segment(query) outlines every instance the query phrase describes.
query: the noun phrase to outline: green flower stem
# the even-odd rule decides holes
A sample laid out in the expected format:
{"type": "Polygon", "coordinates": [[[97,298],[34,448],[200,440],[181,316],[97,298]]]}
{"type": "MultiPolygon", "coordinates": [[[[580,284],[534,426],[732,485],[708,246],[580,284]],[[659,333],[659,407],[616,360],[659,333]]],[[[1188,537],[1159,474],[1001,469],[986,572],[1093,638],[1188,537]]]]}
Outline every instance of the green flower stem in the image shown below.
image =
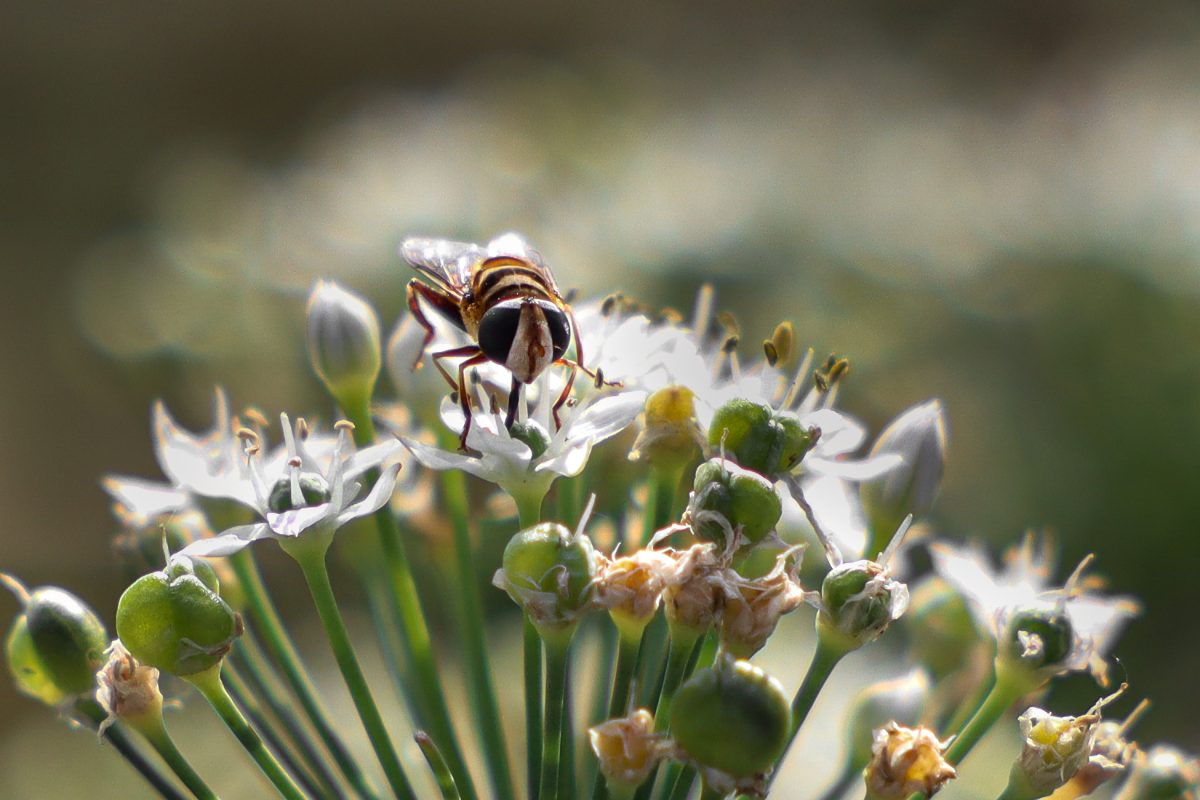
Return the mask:
{"type": "MultiPolygon", "coordinates": [[[[619,634],[616,628],[600,616],[596,615],[591,617],[596,630],[599,648],[595,663],[597,679],[592,684],[592,696],[585,727],[589,727],[603,721],[608,718],[608,709],[613,686],[601,677],[614,674],[617,663],[617,654],[619,634]]],[[[603,791],[604,781],[598,770],[598,760],[587,755],[588,751],[585,747],[583,761],[583,771],[580,786],[593,785],[593,797],[597,790],[595,781],[599,779],[600,791],[603,791]]]]}
{"type": "Polygon", "coordinates": [[[463,646],[473,709],[481,738],[494,796],[503,800],[514,800],[515,795],[500,713],[494,689],[488,654],[489,650],[485,632],[482,602],[476,575],[474,552],[468,518],[468,500],[465,476],[460,470],[445,470],[440,473],[444,497],[452,522],[463,632],[463,646]]]}
{"type": "Polygon", "coordinates": [[[230,665],[235,667],[239,675],[243,675],[252,696],[261,697],[280,724],[283,731],[307,767],[330,796],[336,796],[342,792],[341,784],[308,727],[304,724],[287,698],[262,649],[252,631],[247,630],[239,639],[231,655],[230,665]]]}
{"type": "Polygon", "coordinates": [[[572,679],[574,662],[573,651],[569,649],[566,655],[566,661],[564,669],[564,683],[562,721],[561,726],[564,734],[560,736],[558,798],[574,798],[576,794],[576,758],[574,730],[574,696],[572,679]]]}
{"type": "Polygon", "coordinates": [[[217,796],[194,770],[172,740],[165,726],[161,713],[146,714],[142,719],[130,721],[131,726],[141,734],[188,789],[199,800],[216,800],[217,796]]]}
{"type": "Polygon", "coordinates": [[[655,731],[664,732],[668,727],[670,705],[675,692],[684,679],[684,674],[699,640],[699,635],[676,629],[672,634],[665,675],[661,692],[659,696],[655,712],[655,731]]]}
{"type": "Polygon", "coordinates": [[[282,796],[288,800],[306,800],[305,796],[267,749],[258,735],[250,726],[232,701],[221,680],[221,663],[209,669],[185,677],[206,699],[282,796]]]}
{"type": "Polygon", "coordinates": [[[655,532],[666,526],[672,517],[674,499],[683,474],[683,467],[664,468],[651,467],[650,478],[640,546],[645,548],[655,532]]]}
{"type": "MultiPolygon", "coordinates": [[[[161,773],[160,769],[149,761],[120,725],[110,725],[102,734],[104,739],[109,742],[122,758],[165,800],[187,800],[186,796],[173,784],[169,777],[161,773]]],[[[101,723],[106,719],[107,715],[95,701],[89,698],[81,698],[75,705],[76,712],[86,719],[91,730],[98,730],[101,723]]]]}
{"type": "Polygon", "coordinates": [[[541,639],[529,615],[525,613],[523,629],[524,690],[525,700],[525,720],[527,755],[527,786],[530,800],[540,800],[538,792],[541,769],[541,751],[538,744],[542,741],[541,696],[542,686],[541,639]]]}
{"type": "MultiPolygon", "coordinates": [[[[696,774],[695,770],[678,762],[671,762],[667,766],[661,782],[658,797],[662,800],[675,800],[678,793],[682,793],[679,798],[684,798],[691,786],[696,774]]],[[[682,680],[686,681],[696,670],[710,667],[715,660],[718,643],[718,638],[714,630],[710,630],[701,641],[686,666],[682,680]]]]}
{"type": "MultiPolygon", "coordinates": [[[[419,720],[439,746],[465,799],[476,800],[477,796],[454,731],[444,693],[427,623],[412,574],[404,542],[389,506],[385,505],[374,514],[384,560],[388,570],[394,605],[400,617],[402,638],[406,659],[413,666],[413,676],[420,690],[413,694],[422,700],[421,707],[416,709],[419,720]]],[[[348,419],[354,426],[353,436],[357,446],[366,447],[375,443],[375,430],[369,407],[369,399],[365,397],[342,407],[348,419]]],[[[373,469],[363,475],[363,484],[370,487],[379,476],[379,470],[373,469]]]]}
{"type": "MultiPolygon", "coordinates": [[[[524,677],[527,780],[529,800],[539,800],[538,794],[542,754],[538,744],[542,742],[542,710],[541,699],[542,689],[541,638],[529,615],[525,613],[523,627],[523,647],[524,677]]],[[[539,523],[544,496],[534,493],[512,494],[518,508],[519,530],[524,530],[539,523]]]]}
{"type": "MultiPolygon", "coordinates": [[[[641,639],[640,632],[618,627],[618,647],[616,664],[610,691],[606,720],[623,716],[627,709],[630,688],[636,669],[638,652],[641,639]]],[[[607,789],[607,782],[602,773],[597,772],[593,785],[592,800],[603,800],[611,791],[607,789]]]]}
{"type": "Polygon", "coordinates": [[[559,762],[562,736],[571,736],[571,730],[563,731],[563,716],[568,659],[572,630],[565,632],[556,632],[543,635],[546,674],[544,699],[543,748],[539,800],[558,800],[559,762]]]}
{"type": "Polygon", "coordinates": [[[953,765],[960,763],[1014,702],[1032,688],[999,670],[996,679],[986,698],[945,753],[946,760],[953,765]]]}
{"type": "Polygon", "coordinates": [[[691,766],[684,766],[679,771],[675,779],[673,786],[669,783],[665,784],[671,787],[667,796],[668,800],[685,800],[689,795],[697,774],[697,770],[691,766]]]}
{"type": "Polygon", "coordinates": [[[1046,795],[1033,789],[1023,775],[1016,779],[1010,778],[1008,785],[996,800],[1035,800],[1046,795]]]}
{"type": "Polygon", "coordinates": [[[263,636],[270,654],[281,669],[292,692],[341,772],[362,800],[377,800],[378,796],[351,755],[334,728],[327,712],[319,700],[315,689],[290,637],[287,633],[265,587],[250,548],[246,548],[228,559],[246,595],[248,612],[257,632],[263,636]]]}
{"type": "Polygon", "coordinates": [[[280,762],[284,769],[301,787],[307,794],[321,796],[331,795],[331,787],[319,787],[317,782],[300,763],[293,751],[285,742],[279,729],[268,716],[264,708],[258,701],[256,693],[251,690],[233,662],[227,661],[224,668],[223,679],[227,690],[239,711],[246,717],[252,727],[263,739],[268,749],[280,762]]]}
{"type": "Polygon", "coordinates": [[[436,744],[426,733],[419,731],[413,736],[435,776],[443,800],[460,800],[461,796],[447,764],[436,744]]]}
{"type": "Polygon", "coordinates": [[[402,767],[353,649],[330,583],[325,558],[332,535],[332,531],[320,539],[311,536],[286,543],[285,549],[299,564],[338,665],[362,723],[392,789],[397,797],[415,800],[415,795],[402,767]]]}
{"type": "MultiPolygon", "coordinates": [[[[362,560],[354,565],[362,581],[368,611],[384,661],[398,693],[403,697],[408,710],[421,709],[422,699],[416,695],[416,684],[411,667],[405,659],[404,647],[400,640],[399,624],[396,618],[387,577],[377,564],[362,560]]],[[[420,716],[413,711],[414,720],[420,716]]]]}
{"type": "Polygon", "coordinates": [[[969,701],[959,705],[950,719],[942,726],[942,730],[955,734],[960,733],[965,726],[985,702],[995,682],[995,678],[993,673],[979,685],[969,701]]]}

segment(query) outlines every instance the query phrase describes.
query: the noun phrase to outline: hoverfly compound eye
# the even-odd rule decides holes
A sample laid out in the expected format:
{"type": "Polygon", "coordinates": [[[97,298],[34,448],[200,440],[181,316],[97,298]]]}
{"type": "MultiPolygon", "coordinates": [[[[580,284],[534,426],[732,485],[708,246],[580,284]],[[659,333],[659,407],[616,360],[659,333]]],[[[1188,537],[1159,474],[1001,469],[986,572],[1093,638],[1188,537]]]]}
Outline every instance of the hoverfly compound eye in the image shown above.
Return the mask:
{"type": "Polygon", "coordinates": [[[518,300],[509,300],[493,306],[484,313],[480,321],[478,336],[478,345],[488,359],[499,364],[505,364],[508,358],[519,329],[522,303],[518,300]]]}
{"type": "Polygon", "coordinates": [[[553,346],[553,360],[557,361],[564,356],[569,346],[571,337],[571,330],[568,315],[561,309],[553,306],[543,305],[547,324],[550,330],[553,346]]]}

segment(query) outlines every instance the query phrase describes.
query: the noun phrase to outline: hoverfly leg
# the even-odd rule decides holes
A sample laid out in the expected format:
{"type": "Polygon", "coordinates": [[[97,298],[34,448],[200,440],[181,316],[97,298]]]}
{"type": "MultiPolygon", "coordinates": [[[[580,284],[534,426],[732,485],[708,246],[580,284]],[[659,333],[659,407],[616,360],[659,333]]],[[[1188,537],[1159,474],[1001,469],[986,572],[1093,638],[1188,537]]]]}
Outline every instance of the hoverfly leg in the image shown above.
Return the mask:
{"type": "MultiPolygon", "coordinates": [[[[468,451],[467,439],[472,423],[471,403],[465,380],[465,372],[467,368],[486,362],[487,358],[478,348],[472,346],[458,349],[463,350],[473,350],[475,354],[460,363],[458,369],[458,375],[457,390],[459,395],[460,405],[464,415],[464,426],[460,436],[459,451],[464,452],[468,451]]],[[[440,355],[445,355],[451,351],[444,351],[440,355]]],[[[459,353],[463,356],[468,353],[459,353]]]]}
{"type": "Polygon", "coordinates": [[[512,380],[505,423],[505,427],[510,430],[515,422],[519,404],[520,396],[523,384],[514,376],[512,380]]]}
{"type": "Polygon", "coordinates": [[[560,411],[562,407],[567,401],[570,395],[577,373],[577,365],[569,361],[563,360],[562,363],[566,364],[569,369],[569,373],[563,389],[552,408],[552,414],[556,429],[561,429],[562,425],[560,417],[560,411]]]}
{"type": "Polygon", "coordinates": [[[441,362],[444,358],[467,357],[474,357],[482,354],[477,345],[467,345],[461,347],[445,350],[432,354],[431,359],[434,365],[439,371],[453,391],[462,396],[464,387],[460,377],[457,381],[441,362]]]}
{"type": "Polygon", "coordinates": [[[429,345],[435,336],[435,329],[419,303],[418,298],[422,298],[458,327],[465,329],[456,299],[425,284],[418,279],[412,279],[407,285],[406,296],[409,309],[417,323],[424,329],[423,341],[413,365],[414,370],[422,366],[422,359],[429,345]]]}

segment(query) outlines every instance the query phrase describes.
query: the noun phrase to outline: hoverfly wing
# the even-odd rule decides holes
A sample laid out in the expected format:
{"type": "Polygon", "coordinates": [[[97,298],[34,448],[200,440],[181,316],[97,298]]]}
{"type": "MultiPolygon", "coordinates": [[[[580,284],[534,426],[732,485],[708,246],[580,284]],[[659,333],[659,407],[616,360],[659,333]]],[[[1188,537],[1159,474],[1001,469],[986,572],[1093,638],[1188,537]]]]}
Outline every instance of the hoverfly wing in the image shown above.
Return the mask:
{"type": "Polygon", "coordinates": [[[486,257],[486,252],[475,244],[449,240],[413,237],[405,239],[400,246],[400,255],[415,269],[448,289],[460,293],[469,286],[472,265],[486,257]]]}
{"type": "Polygon", "coordinates": [[[489,241],[486,248],[486,254],[487,258],[508,257],[517,258],[538,269],[542,275],[547,287],[557,295],[561,294],[552,273],[543,260],[541,255],[521,234],[514,232],[508,232],[496,237],[489,241]]]}

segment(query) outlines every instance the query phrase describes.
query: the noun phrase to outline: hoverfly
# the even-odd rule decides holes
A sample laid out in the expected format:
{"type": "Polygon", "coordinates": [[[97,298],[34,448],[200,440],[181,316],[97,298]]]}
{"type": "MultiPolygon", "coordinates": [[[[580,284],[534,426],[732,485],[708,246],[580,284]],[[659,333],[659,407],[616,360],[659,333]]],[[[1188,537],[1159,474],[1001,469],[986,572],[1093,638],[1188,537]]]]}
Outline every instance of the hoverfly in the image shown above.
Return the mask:
{"type": "Polygon", "coordinates": [[[602,376],[584,367],[581,344],[571,308],[563,298],[552,273],[526,239],[511,232],[494,239],[484,247],[469,243],[429,238],[408,238],[400,246],[400,254],[427,282],[415,277],[407,286],[407,303],[416,321],[426,330],[414,369],[418,367],[435,333],[422,307],[421,300],[467,334],[473,344],[432,353],[432,361],[456,394],[466,419],[459,446],[464,449],[471,422],[471,407],[464,376],[468,368],[490,361],[506,367],[512,375],[505,425],[510,429],[515,420],[522,386],[532,383],[553,363],[569,367],[569,376],[553,407],[554,424],[561,425],[559,411],[568,398],[578,369],[601,384],[602,376]],[[447,358],[461,358],[455,379],[441,362],[447,358]],[[564,357],[573,340],[576,360],[564,357]]]}

